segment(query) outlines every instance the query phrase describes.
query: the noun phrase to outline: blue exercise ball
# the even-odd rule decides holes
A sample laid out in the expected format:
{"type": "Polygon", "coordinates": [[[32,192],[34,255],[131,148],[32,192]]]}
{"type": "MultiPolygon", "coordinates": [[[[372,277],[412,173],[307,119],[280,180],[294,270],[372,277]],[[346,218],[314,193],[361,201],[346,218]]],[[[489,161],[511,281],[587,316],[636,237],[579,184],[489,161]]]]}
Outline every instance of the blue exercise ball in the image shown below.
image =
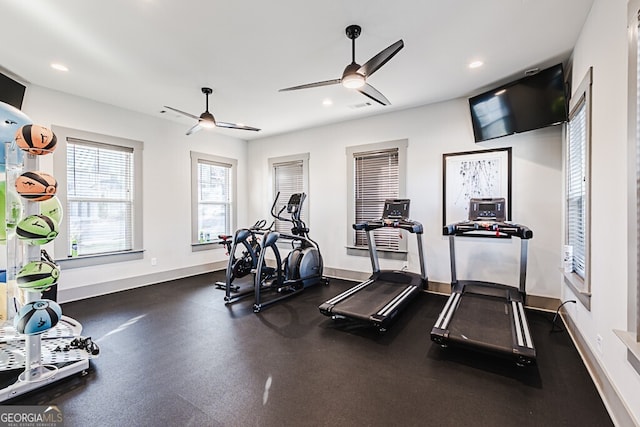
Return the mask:
{"type": "MultiPolygon", "coordinates": [[[[32,123],[31,119],[24,113],[11,105],[1,102],[0,103],[0,173],[5,170],[5,143],[14,143],[16,132],[23,126],[32,123]]],[[[17,150],[18,160],[21,162],[22,150],[17,150]]]]}
{"type": "Polygon", "coordinates": [[[25,304],[14,318],[14,326],[19,334],[34,335],[42,333],[49,329],[53,328],[58,322],[62,316],[62,311],[60,306],[52,300],[42,299],[25,304]]]}

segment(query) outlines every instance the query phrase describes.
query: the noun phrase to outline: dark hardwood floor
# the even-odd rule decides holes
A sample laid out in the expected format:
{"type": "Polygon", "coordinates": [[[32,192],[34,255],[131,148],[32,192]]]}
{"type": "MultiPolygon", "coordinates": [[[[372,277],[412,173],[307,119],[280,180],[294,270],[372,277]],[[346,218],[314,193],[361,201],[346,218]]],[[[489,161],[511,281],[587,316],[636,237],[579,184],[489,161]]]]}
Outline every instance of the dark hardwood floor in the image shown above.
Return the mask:
{"type": "Polygon", "coordinates": [[[214,288],[213,283],[223,278],[222,271],[61,305],[65,314],[84,324],[83,335],[92,337],[100,345],[100,357],[91,361],[91,370],[87,376],[69,378],[7,403],[16,405],[57,404],[64,414],[66,426],[515,426],[604,426],[613,424],[585,367],[566,332],[550,333],[552,313],[529,311],[529,318],[539,357],[536,366],[520,368],[513,363],[491,356],[451,348],[443,349],[431,341],[428,334],[447,298],[425,292],[412,302],[385,334],[351,323],[331,320],[320,313],[317,305],[354,284],[333,279],[329,285],[309,288],[300,294],[254,314],[251,297],[225,306],[222,291],[214,288]]]}

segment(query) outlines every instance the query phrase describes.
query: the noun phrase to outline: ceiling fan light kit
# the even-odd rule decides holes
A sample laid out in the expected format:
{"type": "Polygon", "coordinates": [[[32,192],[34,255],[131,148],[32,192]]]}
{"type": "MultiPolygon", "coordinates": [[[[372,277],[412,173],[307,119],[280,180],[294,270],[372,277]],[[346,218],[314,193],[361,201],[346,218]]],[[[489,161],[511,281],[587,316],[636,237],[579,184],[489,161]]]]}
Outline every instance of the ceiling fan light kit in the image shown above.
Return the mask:
{"type": "Polygon", "coordinates": [[[359,92],[382,105],[390,105],[389,100],[377,90],[367,83],[367,78],[369,77],[385,64],[403,48],[404,44],[402,39],[382,50],[363,65],[361,67],[355,60],[355,39],[359,37],[362,30],[360,26],[356,25],[349,25],[345,31],[347,36],[352,42],[352,62],[345,68],[341,78],[312,83],[280,89],[280,91],[289,91],[331,85],[341,84],[346,88],[359,90],[359,92]]]}
{"type": "Polygon", "coordinates": [[[343,86],[349,89],[356,89],[360,88],[364,86],[365,82],[364,76],[361,76],[357,74],[351,74],[353,75],[348,75],[343,78],[342,81],[343,86]]]}
{"type": "Polygon", "coordinates": [[[357,71],[360,67],[357,63],[352,63],[346,67],[341,80],[342,85],[347,88],[352,89],[356,89],[360,88],[364,86],[366,82],[365,76],[361,74],[357,71]]]}

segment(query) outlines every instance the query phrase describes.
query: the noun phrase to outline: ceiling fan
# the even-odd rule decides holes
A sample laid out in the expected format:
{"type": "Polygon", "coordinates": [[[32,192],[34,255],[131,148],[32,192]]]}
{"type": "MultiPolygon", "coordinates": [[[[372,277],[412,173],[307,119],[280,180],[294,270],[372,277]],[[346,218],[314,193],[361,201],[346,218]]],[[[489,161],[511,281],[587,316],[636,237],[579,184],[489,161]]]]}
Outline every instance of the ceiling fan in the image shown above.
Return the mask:
{"type": "Polygon", "coordinates": [[[346,34],[348,38],[352,40],[352,62],[345,68],[341,78],[307,84],[281,89],[278,91],[289,91],[330,85],[341,84],[346,88],[355,89],[371,99],[383,105],[389,105],[390,103],[388,99],[373,87],[366,82],[366,79],[385,64],[403,48],[404,44],[402,39],[394,43],[374,56],[362,66],[355,62],[355,40],[361,33],[361,27],[357,25],[351,25],[346,28],[346,34]]]}
{"type": "Polygon", "coordinates": [[[204,87],[201,90],[206,97],[206,107],[205,112],[198,116],[167,106],[163,107],[199,121],[187,131],[186,136],[205,128],[211,128],[216,127],[254,131],[259,131],[261,129],[240,124],[216,121],[213,115],[209,111],[209,96],[214,91],[210,88],[204,87]]]}

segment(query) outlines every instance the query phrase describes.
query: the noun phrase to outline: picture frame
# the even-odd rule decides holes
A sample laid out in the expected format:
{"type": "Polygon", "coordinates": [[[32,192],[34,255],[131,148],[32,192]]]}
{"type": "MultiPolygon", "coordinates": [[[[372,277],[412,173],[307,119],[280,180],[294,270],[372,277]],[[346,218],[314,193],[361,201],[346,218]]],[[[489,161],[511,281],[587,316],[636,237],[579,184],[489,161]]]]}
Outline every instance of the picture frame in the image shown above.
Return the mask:
{"type": "Polygon", "coordinates": [[[470,198],[505,198],[506,219],[511,221],[511,176],[512,158],[511,147],[443,154],[443,201],[442,222],[443,226],[468,219],[469,202],[470,198]]]}

